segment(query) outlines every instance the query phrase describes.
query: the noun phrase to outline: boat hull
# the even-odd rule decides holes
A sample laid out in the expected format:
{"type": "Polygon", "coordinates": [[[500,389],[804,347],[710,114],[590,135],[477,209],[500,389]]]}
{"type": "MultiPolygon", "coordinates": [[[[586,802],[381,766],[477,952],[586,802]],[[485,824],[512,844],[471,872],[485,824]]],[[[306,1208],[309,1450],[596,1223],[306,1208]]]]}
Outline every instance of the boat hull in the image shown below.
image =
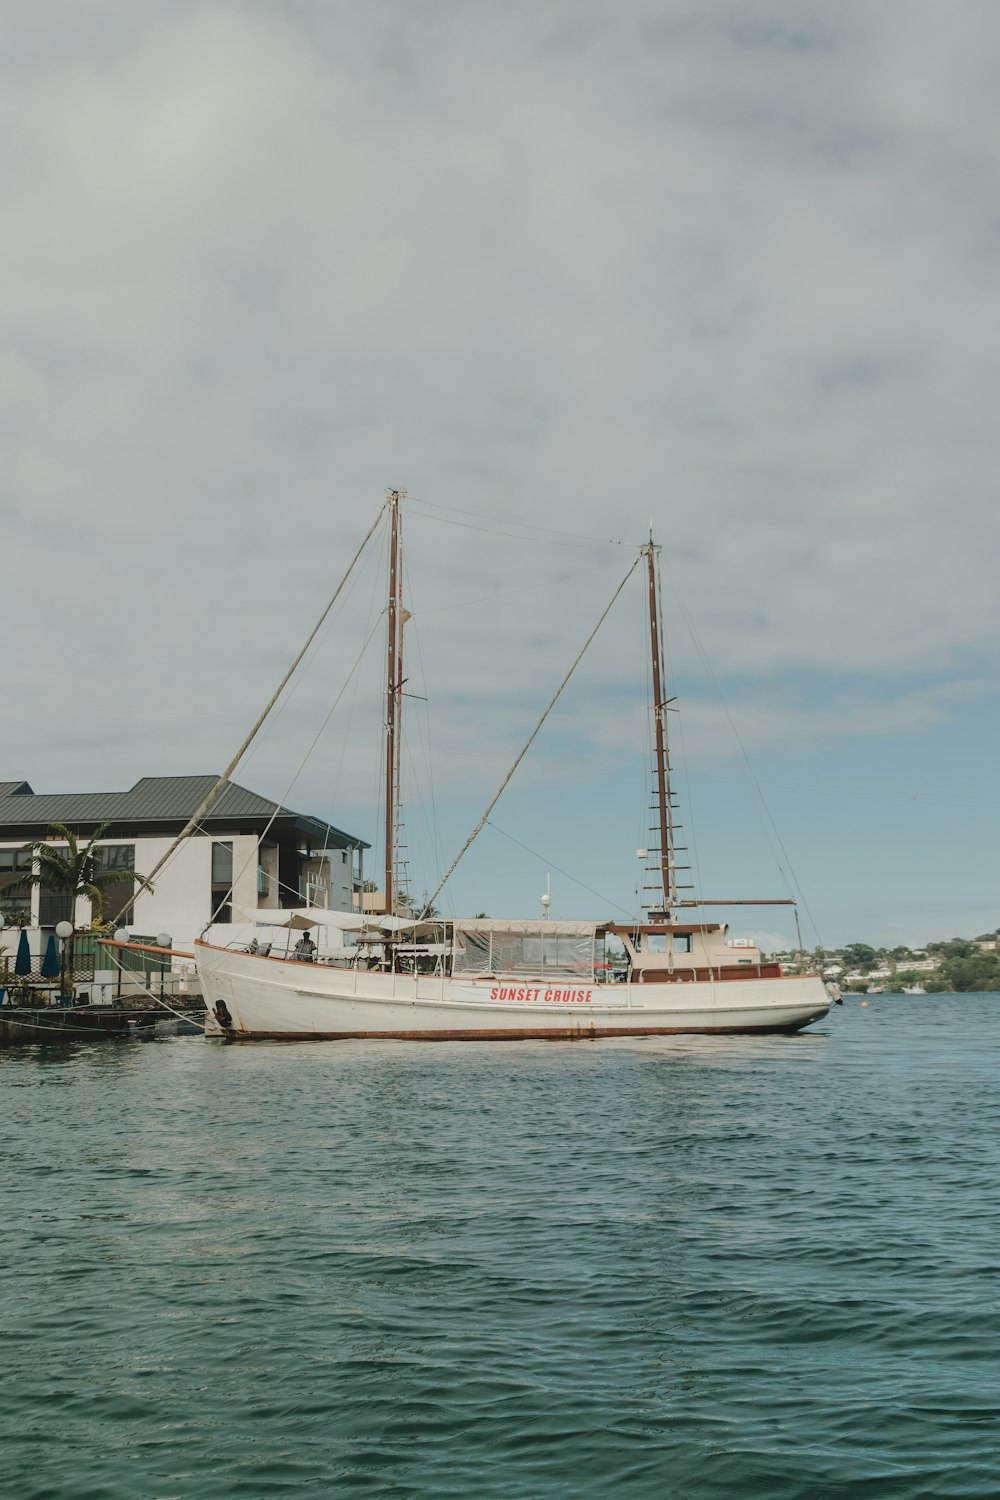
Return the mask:
{"type": "Polygon", "coordinates": [[[528,983],[383,973],[261,957],[197,943],[195,951],[207,1012],[206,1034],[228,1041],[387,1039],[442,1041],[583,1040],[611,1037],[697,1033],[795,1032],[825,1016],[832,1001],[817,975],[665,984],[582,984],[564,981],[528,983]]]}

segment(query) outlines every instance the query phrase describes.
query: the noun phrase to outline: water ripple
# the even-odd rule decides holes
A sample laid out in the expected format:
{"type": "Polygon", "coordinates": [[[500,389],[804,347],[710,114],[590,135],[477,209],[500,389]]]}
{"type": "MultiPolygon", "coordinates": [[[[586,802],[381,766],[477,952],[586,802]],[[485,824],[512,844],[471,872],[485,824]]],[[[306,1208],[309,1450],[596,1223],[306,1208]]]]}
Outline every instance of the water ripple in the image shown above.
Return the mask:
{"type": "Polygon", "coordinates": [[[189,1500],[304,1495],[612,1500],[906,1500],[995,1497],[998,1438],[1000,1092],[996,1064],[997,996],[851,1004],[803,1038],[668,1038],[577,1046],[439,1047],[393,1043],[220,1049],[193,1038],[0,1053],[5,1132],[2,1493],[23,1500],[189,1500]]]}

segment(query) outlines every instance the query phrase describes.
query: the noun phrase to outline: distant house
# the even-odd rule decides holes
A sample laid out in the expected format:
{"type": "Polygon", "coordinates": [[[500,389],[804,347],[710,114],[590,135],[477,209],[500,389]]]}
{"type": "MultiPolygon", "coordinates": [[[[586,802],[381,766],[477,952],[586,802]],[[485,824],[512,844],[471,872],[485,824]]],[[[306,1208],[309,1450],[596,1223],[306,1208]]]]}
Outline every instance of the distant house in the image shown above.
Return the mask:
{"type": "MultiPolygon", "coordinates": [[[[169,933],[176,942],[190,942],[210,922],[240,922],[245,912],[260,908],[315,906],[350,912],[364,883],[364,841],[320,819],[301,814],[230,782],[225,786],[201,822],[156,878],[153,894],[124,883],[109,888],[104,917],[148,934],[169,933]]],[[[59,822],[87,840],[103,822],[109,825],[101,837],[102,859],[108,867],[148,874],[201,805],[217,776],[143,777],[127,792],[36,795],[26,781],[0,782],[0,888],[0,909],[5,925],[53,926],[66,918],[81,926],[92,918],[87,901],[70,911],[70,897],[16,880],[30,871],[31,857],[23,845],[40,838],[60,842],[51,825],[59,822]]]]}

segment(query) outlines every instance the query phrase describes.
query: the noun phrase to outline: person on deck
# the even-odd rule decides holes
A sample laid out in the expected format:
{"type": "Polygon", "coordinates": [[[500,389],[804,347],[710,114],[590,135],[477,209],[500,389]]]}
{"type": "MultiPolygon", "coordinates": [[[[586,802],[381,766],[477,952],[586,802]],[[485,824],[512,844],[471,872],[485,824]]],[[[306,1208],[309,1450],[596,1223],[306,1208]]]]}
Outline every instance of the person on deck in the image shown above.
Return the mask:
{"type": "Polygon", "coordinates": [[[293,959],[304,962],[313,962],[316,954],[316,948],[309,933],[305,932],[295,945],[292,955],[293,959]]]}

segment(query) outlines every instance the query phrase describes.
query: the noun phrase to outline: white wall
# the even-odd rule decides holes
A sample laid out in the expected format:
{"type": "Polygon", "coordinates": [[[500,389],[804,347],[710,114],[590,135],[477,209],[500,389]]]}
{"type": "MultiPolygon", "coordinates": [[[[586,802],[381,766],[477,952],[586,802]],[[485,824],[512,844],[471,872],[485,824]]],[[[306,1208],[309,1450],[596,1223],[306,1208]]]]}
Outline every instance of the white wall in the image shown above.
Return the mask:
{"type": "MultiPolygon", "coordinates": [[[[272,873],[270,895],[259,899],[257,887],[258,850],[255,834],[236,834],[219,841],[208,835],[193,835],[180,845],[164,868],[157,874],[153,894],[138,889],[130,931],[146,935],[169,934],[175,947],[188,948],[212,917],[211,876],[211,845],[216,841],[232,843],[234,889],[232,899],[234,926],[244,925],[243,910],[255,910],[259,904],[278,905],[276,850],[265,850],[265,866],[272,873]]],[[[348,849],[346,863],[339,850],[330,850],[329,859],[316,862],[325,878],[329,874],[331,908],[348,913],[352,908],[353,852],[348,849]]],[[[138,874],[148,875],[173,842],[172,836],[153,838],[102,839],[100,843],[135,845],[135,869],[138,874]]],[[[87,900],[78,901],[74,917],[76,926],[87,926],[92,918],[87,900]]],[[[35,952],[39,893],[32,891],[34,927],[32,946],[35,952]]],[[[0,847],[21,848],[24,844],[5,841],[0,847]]],[[[18,929],[13,929],[15,947],[18,929]]]]}
{"type": "Polygon", "coordinates": [[[353,850],[328,850],[330,897],[329,905],[333,909],[351,912],[352,908],[353,888],[353,850]]]}
{"type": "MultiPolygon", "coordinates": [[[[178,848],[155,878],[153,892],[138,891],[131,930],[145,934],[169,933],[175,947],[188,948],[212,917],[211,851],[213,842],[232,843],[234,888],[232,902],[234,908],[256,908],[258,903],[257,884],[257,840],[253,834],[241,834],[218,840],[205,835],[192,835],[178,848]]],[[[173,841],[170,837],[152,839],[136,839],[135,870],[144,874],[153,869],[173,841]]]]}
{"type": "MultiPolygon", "coordinates": [[[[140,889],[136,897],[130,931],[153,936],[163,932],[170,935],[175,946],[187,946],[211,917],[211,840],[204,836],[193,836],[182,844],[156,877],[152,894],[140,889]]],[[[159,838],[135,838],[135,867],[138,873],[145,874],[152,870],[173,841],[171,836],[159,838]]]]}

